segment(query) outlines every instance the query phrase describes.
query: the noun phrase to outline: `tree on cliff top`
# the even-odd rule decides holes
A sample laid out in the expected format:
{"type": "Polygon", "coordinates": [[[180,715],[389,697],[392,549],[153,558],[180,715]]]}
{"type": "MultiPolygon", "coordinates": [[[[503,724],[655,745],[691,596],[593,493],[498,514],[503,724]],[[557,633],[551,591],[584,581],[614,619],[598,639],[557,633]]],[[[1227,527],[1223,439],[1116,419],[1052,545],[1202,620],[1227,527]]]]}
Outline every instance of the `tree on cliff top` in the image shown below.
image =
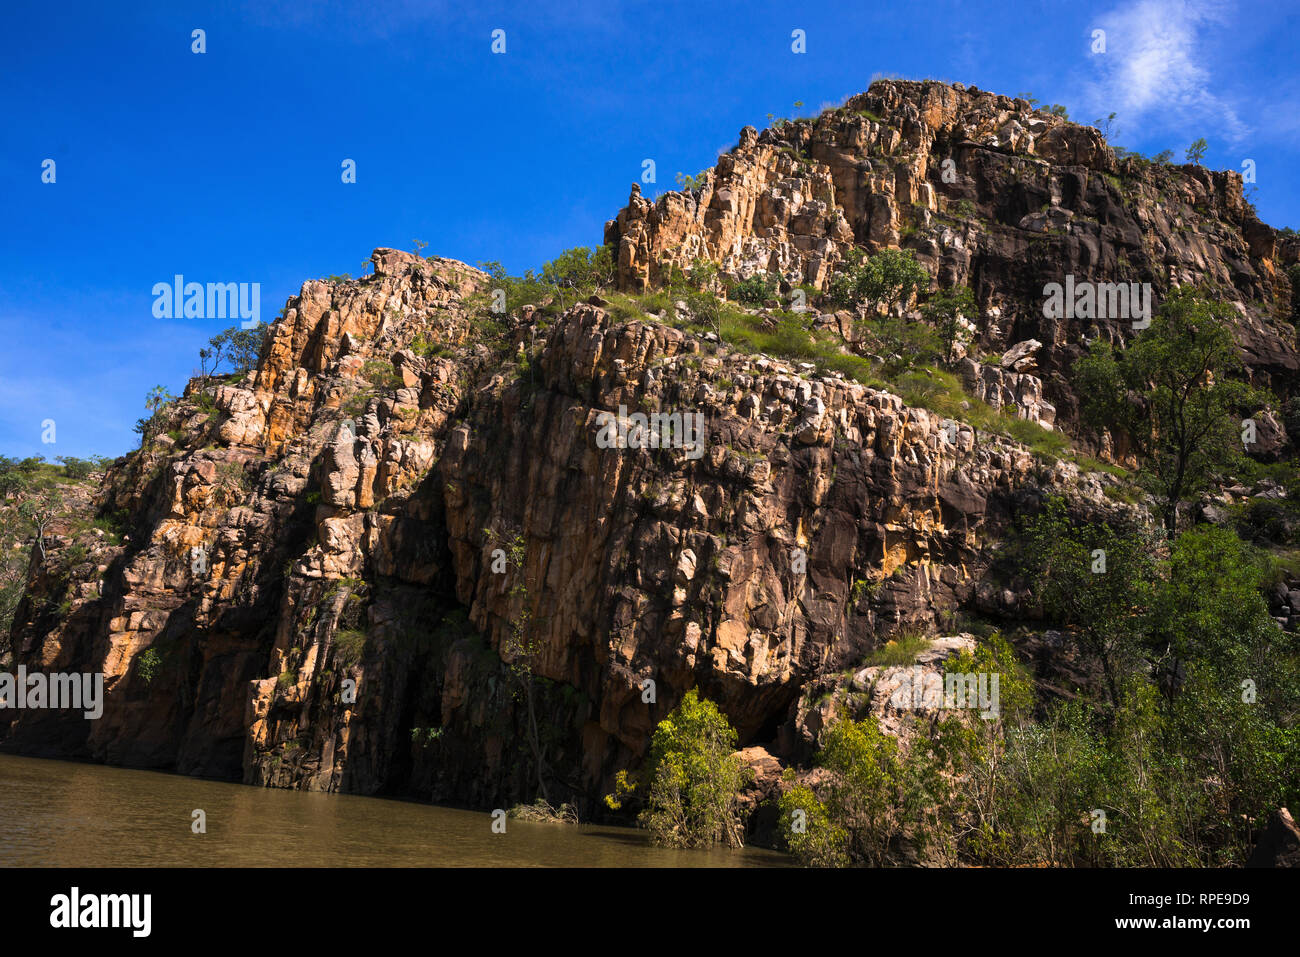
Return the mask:
{"type": "Polygon", "coordinates": [[[199,349],[202,376],[206,380],[209,374],[215,375],[223,362],[228,363],[234,374],[245,375],[255,367],[259,355],[265,324],[259,323],[256,327],[249,329],[238,326],[231,327],[210,338],[208,347],[199,349]]]}
{"type": "Polygon", "coordinates": [[[544,263],[540,271],[526,270],[522,276],[511,276],[499,261],[480,261],[477,266],[490,276],[492,290],[499,290],[504,296],[503,310],[494,308],[493,313],[516,314],[524,305],[531,304],[545,314],[557,314],[572,303],[566,301],[565,291],[573,292],[573,303],[582,296],[607,287],[614,282],[616,267],[616,253],[613,246],[604,245],[598,248],[576,247],[564,251],[553,260],[544,263]]]}
{"type": "Polygon", "coordinates": [[[614,277],[614,260],[612,247],[605,245],[593,251],[587,247],[575,247],[564,251],[553,260],[544,264],[541,275],[543,281],[554,286],[559,290],[594,290],[603,288],[611,283],[614,277]]]}

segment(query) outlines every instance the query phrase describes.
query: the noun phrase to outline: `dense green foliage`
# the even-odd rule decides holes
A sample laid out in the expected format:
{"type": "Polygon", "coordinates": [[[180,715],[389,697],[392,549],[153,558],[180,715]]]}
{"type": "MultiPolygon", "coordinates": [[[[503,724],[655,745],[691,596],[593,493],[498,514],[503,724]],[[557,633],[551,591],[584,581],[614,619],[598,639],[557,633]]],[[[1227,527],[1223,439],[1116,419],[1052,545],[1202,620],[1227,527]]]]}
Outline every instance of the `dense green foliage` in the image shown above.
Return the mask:
{"type": "Polygon", "coordinates": [[[946,664],[950,673],[998,673],[1002,703],[997,718],[950,717],[930,729],[919,725],[907,756],[868,722],[842,721],[823,732],[819,762],[832,773],[827,784],[791,787],[781,799],[782,829],[791,851],[809,864],[894,863],[917,859],[999,865],[1124,866],[1241,865],[1250,851],[1251,833],[1273,809],[1300,799],[1300,643],[1271,620],[1261,592],[1268,570],[1261,556],[1226,529],[1198,528],[1165,545],[1136,529],[1069,523],[1058,504],[1026,524],[1012,551],[1023,575],[1039,583],[1044,610],[1105,677],[1097,694],[1084,685],[1067,698],[1036,701],[1032,684],[1008,643],[996,637],[946,664]],[[804,811],[804,831],[795,828],[794,810],[804,811]],[[1107,553],[1103,571],[1096,560],[1099,547],[1107,553]]]}
{"type": "Polygon", "coordinates": [[[872,306],[889,313],[928,287],[930,278],[911,250],[883,249],[868,257],[857,246],[850,250],[845,264],[830,281],[828,294],[832,301],[844,307],[872,306]]]}
{"type": "Polygon", "coordinates": [[[978,308],[972,291],[965,286],[938,290],[921,308],[922,315],[933,327],[943,347],[942,356],[945,360],[951,360],[956,346],[973,326],[973,320],[978,314],[978,308]]]}
{"type": "Polygon", "coordinates": [[[736,301],[753,306],[760,306],[767,300],[775,296],[778,284],[777,278],[773,274],[767,273],[756,273],[748,278],[734,282],[730,290],[730,294],[736,301]]]}
{"type": "Polygon", "coordinates": [[[694,175],[678,172],[675,177],[675,181],[679,189],[683,191],[692,190],[701,190],[707,183],[711,170],[705,169],[694,175]]]}
{"type": "Polygon", "coordinates": [[[867,257],[857,247],[850,252],[844,265],[828,284],[827,295],[834,304],[857,311],[854,323],[857,352],[876,355],[883,375],[895,377],[927,364],[950,360],[956,344],[964,337],[967,322],[977,315],[977,307],[972,293],[966,286],[940,290],[921,305],[922,322],[908,317],[905,307],[929,288],[930,276],[911,250],[883,249],[867,257]]]}
{"type": "Polygon", "coordinates": [[[1241,379],[1241,362],[1232,332],[1232,308],[1186,286],[1173,291],[1162,304],[1148,327],[1121,353],[1099,338],[1076,365],[1075,376],[1084,422],[1092,427],[1118,429],[1130,437],[1143,465],[1138,481],[1161,500],[1167,536],[1176,534],[1178,504],[1207,486],[1208,482],[1240,459],[1242,410],[1255,400],[1254,392],[1241,379]]]}
{"type": "Polygon", "coordinates": [[[602,288],[613,282],[615,268],[612,247],[603,246],[593,251],[586,247],[576,247],[565,251],[554,260],[545,264],[541,273],[542,282],[549,284],[561,292],[565,290],[594,290],[602,288]]]}
{"type": "MultiPolygon", "coordinates": [[[[494,305],[492,311],[494,315],[515,314],[525,305],[534,305],[543,315],[553,316],[585,295],[604,288],[613,282],[616,263],[615,250],[608,245],[593,250],[587,247],[577,247],[564,251],[555,259],[544,264],[540,271],[526,270],[522,276],[511,276],[499,261],[480,262],[479,267],[491,278],[491,289],[504,291],[504,307],[499,313],[494,305]]],[[[483,331],[491,333],[501,331],[487,326],[483,331]]]]}
{"type": "Polygon", "coordinates": [[[1063,503],[1057,499],[1028,525],[1018,542],[1028,579],[1039,583],[1034,594],[1049,621],[1066,628],[1077,649],[1100,664],[1111,703],[1118,704],[1120,676],[1131,670],[1135,662],[1141,612],[1150,605],[1154,571],[1151,543],[1140,530],[1127,530],[1102,523],[1078,525],[1067,512],[1063,503]]]}
{"type": "Polygon", "coordinates": [[[0,659],[4,655],[14,614],[22,597],[32,553],[44,556],[46,549],[45,537],[49,535],[54,522],[65,517],[67,512],[66,489],[68,485],[83,482],[109,465],[110,460],[97,456],[86,459],[69,456],[59,456],[60,465],[47,462],[40,455],[17,459],[0,455],[0,659]]]}
{"type": "Polygon", "coordinates": [[[750,773],[735,753],[738,735],[712,702],[700,699],[693,688],[657,727],[652,738],[649,759],[645,771],[649,791],[640,821],[657,842],[671,846],[704,847],[720,844],[735,846],[743,845],[743,826],[736,800],[750,773]]]}
{"type": "Polygon", "coordinates": [[[815,792],[805,785],[796,786],[781,797],[780,811],[788,845],[795,854],[810,864],[835,865],[851,862],[879,866],[897,858],[903,837],[924,841],[935,829],[926,825],[935,807],[934,791],[943,789],[932,760],[919,750],[904,761],[895,738],[880,731],[874,720],[840,720],[825,731],[817,761],[829,775],[827,783],[815,792]]]}

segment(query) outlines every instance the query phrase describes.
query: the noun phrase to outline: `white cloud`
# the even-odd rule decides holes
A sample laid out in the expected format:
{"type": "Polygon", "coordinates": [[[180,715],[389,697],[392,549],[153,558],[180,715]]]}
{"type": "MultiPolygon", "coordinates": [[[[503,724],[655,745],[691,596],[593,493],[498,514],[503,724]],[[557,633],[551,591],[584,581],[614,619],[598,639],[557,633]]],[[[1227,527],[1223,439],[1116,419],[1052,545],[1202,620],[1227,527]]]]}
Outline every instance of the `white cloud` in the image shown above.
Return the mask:
{"type": "Polygon", "coordinates": [[[1215,93],[1206,49],[1216,30],[1231,29],[1233,9],[1226,0],[1134,0],[1099,17],[1095,24],[1106,32],[1106,53],[1093,55],[1102,76],[1089,92],[1095,108],[1103,112],[1116,111],[1121,122],[1138,123],[1147,128],[1184,130],[1189,124],[1215,124],[1204,132],[1235,142],[1251,132],[1230,102],[1215,93]]]}

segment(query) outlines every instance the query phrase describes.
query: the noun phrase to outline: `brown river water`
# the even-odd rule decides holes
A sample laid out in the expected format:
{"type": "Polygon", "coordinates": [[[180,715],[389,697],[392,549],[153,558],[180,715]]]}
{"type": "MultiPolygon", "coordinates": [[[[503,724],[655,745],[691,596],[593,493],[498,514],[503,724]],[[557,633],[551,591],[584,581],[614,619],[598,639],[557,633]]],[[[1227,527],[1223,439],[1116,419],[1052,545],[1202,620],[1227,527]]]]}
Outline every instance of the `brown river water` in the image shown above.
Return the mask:
{"type": "Polygon", "coordinates": [[[629,828],[507,822],[506,834],[492,833],[490,814],[380,798],[267,789],[161,773],[0,754],[0,867],[31,866],[253,867],[270,866],[699,867],[777,867],[789,864],[787,856],[763,849],[680,851],[651,846],[644,832],[629,828]],[[191,827],[195,808],[206,812],[206,833],[194,834],[191,827]]]}

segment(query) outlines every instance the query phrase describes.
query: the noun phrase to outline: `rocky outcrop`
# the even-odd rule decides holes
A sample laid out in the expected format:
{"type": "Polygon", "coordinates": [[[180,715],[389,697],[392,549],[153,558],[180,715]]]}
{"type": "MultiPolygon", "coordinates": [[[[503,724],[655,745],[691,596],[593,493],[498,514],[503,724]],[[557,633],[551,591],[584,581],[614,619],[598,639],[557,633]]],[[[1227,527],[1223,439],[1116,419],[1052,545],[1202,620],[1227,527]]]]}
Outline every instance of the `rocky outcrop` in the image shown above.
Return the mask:
{"type": "Polygon", "coordinates": [[[1105,501],[1068,463],[1047,466],[1016,444],[907,406],[895,395],[764,357],[734,354],[654,320],[616,322],[604,308],[580,303],[539,334],[526,365],[502,366],[471,339],[485,277],[464,266],[378,249],[375,275],[360,281],[307,284],[269,331],[255,376],[209,388],[216,408],[202,412],[202,382],[171,412],[186,441],[161,437],[117,466],[104,489],[105,506],[131,515],[131,539],[104,560],[101,589],[78,598],[67,618],[53,625],[38,613],[39,582],[16,620],[16,657],[33,668],[103,670],[109,690],[103,718],[91,723],[53,713],[8,720],[6,746],[63,753],[290,787],[414,793],[481,804],[531,796],[536,769],[523,745],[526,714],[504,661],[515,622],[530,622],[553,785],[588,802],[609,788],[613,773],[640,761],[652,729],[689,687],[700,687],[725,710],[747,745],[774,741],[808,678],[855,661],[900,626],[922,627],[963,604],[1004,600],[977,592],[990,547],[1027,488],[1105,501]],[[600,447],[601,416],[667,415],[663,447],[600,447]],[[501,565],[501,543],[519,542],[518,567],[501,565]]]}
{"type": "Polygon", "coordinates": [[[994,409],[1009,408],[1014,410],[1017,417],[1035,422],[1050,430],[1054,426],[1056,409],[1044,396],[1043,380],[1027,373],[1006,371],[1005,363],[1001,366],[981,364],[970,358],[959,360],[957,368],[964,390],[973,397],[986,403],[994,409]]]}
{"type": "Polygon", "coordinates": [[[886,80],[817,117],[785,122],[762,132],[742,129],[739,143],[704,174],[701,188],[663,194],[651,203],[634,185],[629,203],[606,227],[606,241],[616,247],[620,285],[633,290],[660,284],[673,266],[685,268],[697,257],[712,261],[734,278],[770,271],[789,285],[808,284],[822,289],[854,245],[911,248],[940,287],[969,284],[980,304],[976,343],[981,352],[1000,352],[1032,338],[1042,344],[1035,373],[1065,421],[1075,421],[1077,403],[1067,376],[1087,339],[1126,340],[1134,334],[1130,317],[1050,318],[1044,314],[1045,285],[1052,282],[1150,283],[1155,303],[1176,283],[1212,282],[1239,309],[1238,340],[1257,381],[1283,394],[1295,393],[1300,364],[1285,266],[1296,260],[1296,243],[1260,222],[1243,198],[1240,174],[1192,165],[1165,166],[1115,154],[1098,131],[1034,109],[1028,102],[955,84],[886,80]]]}
{"type": "MultiPolygon", "coordinates": [[[[533,799],[540,787],[593,813],[619,771],[640,765],[652,730],[691,687],[717,703],[737,729],[761,797],[775,787],[776,766],[808,749],[814,730],[806,692],[861,673],[865,656],[902,631],[934,630],[960,610],[1018,619],[1027,613],[1031,587],[992,570],[1007,525],[1052,493],[1081,513],[1141,515],[1106,494],[1112,476],[1090,472],[814,366],[743,353],[602,299],[556,311],[493,312],[489,276],[459,262],[376,249],[373,275],[343,282],[308,281],[269,328],[255,372],[245,379],[196,380],[104,479],[97,510],[122,522],[123,539],[82,554],[72,533],[34,566],[12,630],[12,662],[36,671],[102,671],[108,695],[99,721],[57,711],[0,712],[0,747],[215,776],[270,786],[411,795],[490,808],[533,799]]],[[[963,360],[959,370],[970,396],[1050,427],[1070,418],[1062,370],[1081,340],[1079,322],[1047,322],[1037,306],[1044,281],[1069,268],[1088,278],[1225,278],[1237,293],[1261,378],[1294,371],[1294,334],[1269,310],[1284,284],[1271,231],[1252,225],[1233,177],[1191,168],[1146,170],[1116,159],[1095,132],[1035,113],[1024,102],[939,84],[883,83],[816,120],[743,136],[697,191],[632,202],[609,227],[624,288],[656,283],[668,267],[705,255],[737,275],[772,269],[790,283],[823,284],[850,244],[908,244],[943,283],[969,282],[980,296],[982,351],[1002,361],[963,360]]]]}
{"type": "Polygon", "coordinates": [[[974,650],[976,643],[973,635],[961,634],[936,638],[917,654],[913,662],[905,665],[867,665],[833,676],[822,682],[809,684],[798,707],[794,729],[798,737],[796,748],[809,755],[814,753],[823,730],[836,720],[874,718],[880,728],[898,738],[906,746],[917,725],[912,718],[938,716],[945,710],[943,678],[945,662],[956,655],[974,650]]]}

